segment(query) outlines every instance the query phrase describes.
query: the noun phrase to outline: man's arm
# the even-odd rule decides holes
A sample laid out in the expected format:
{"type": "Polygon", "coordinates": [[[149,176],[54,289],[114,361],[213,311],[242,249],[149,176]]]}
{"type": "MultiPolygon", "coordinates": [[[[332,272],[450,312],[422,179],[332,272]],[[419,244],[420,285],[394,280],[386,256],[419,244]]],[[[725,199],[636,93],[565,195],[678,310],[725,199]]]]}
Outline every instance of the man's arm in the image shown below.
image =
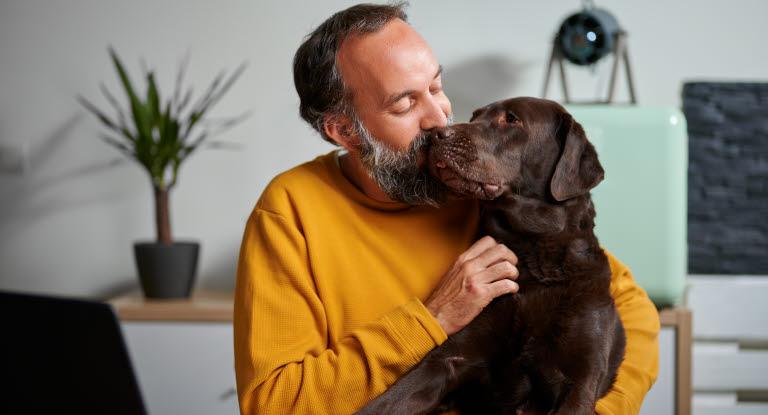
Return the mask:
{"type": "Polygon", "coordinates": [[[330,346],[324,306],[316,292],[303,236],[290,221],[277,214],[257,209],[248,221],[243,239],[238,266],[235,295],[234,330],[235,365],[241,413],[339,414],[350,413],[385,390],[433,348],[446,339],[446,335],[421,302],[416,299],[391,311],[378,320],[367,324],[330,346]]]}
{"type": "Polygon", "coordinates": [[[606,252],[612,272],[611,285],[610,289],[626,332],[626,351],[624,360],[620,366],[615,384],[609,393],[597,402],[596,412],[601,415],[637,414],[647,393],[657,378],[659,361],[658,338],[660,326],[657,310],[643,289],[636,284],[628,267],[620,262],[610,253],[606,252]]]}
{"type": "MultiPolygon", "coordinates": [[[[447,338],[446,332],[455,332],[468,323],[496,296],[517,291],[517,285],[511,281],[517,277],[516,258],[508,248],[488,237],[479,240],[457,258],[425,304],[415,298],[354,331],[343,339],[329,338],[326,311],[335,304],[324,304],[318,294],[311,267],[309,260],[307,245],[299,225],[279,214],[257,208],[248,221],[240,250],[235,297],[234,330],[236,372],[241,411],[249,414],[257,409],[274,413],[349,413],[383,392],[431,350],[447,338]]],[[[361,309],[372,304],[358,304],[361,309]]]]}
{"type": "Polygon", "coordinates": [[[518,291],[519,287],[514,281],[519,275],[516,265],[518,258],[506,245],[497,243],[491,236],[485,236],[472,245],[467,251],[460,255],[443,277],[438,285],[424,304],[432,315],[448,335],[454,334],[470,323],[496,297],[518,291]]]}

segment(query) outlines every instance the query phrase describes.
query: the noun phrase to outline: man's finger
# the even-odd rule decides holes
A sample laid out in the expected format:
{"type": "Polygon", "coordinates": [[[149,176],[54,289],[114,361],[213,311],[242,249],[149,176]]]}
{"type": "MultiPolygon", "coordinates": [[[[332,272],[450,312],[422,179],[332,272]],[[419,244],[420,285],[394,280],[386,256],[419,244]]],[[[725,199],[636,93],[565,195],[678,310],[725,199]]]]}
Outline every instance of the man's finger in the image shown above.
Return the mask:
{"type": "Polygon", "coordinates": [[[477,266],[483,268],[487,268],[495,264],[506,261],[513,265],[517,265],[518,259],[515,253],[503,244],[496,244],[485,251],[473,259],[477,266]]]}
{"type": "Polygon", "coordinates": [[[518,284],[508,279],[502,279],[497,281],[490,284],[489,285],[490,294],[494,299],[502,295],[518,292],[519,288],[518,284]]]}
{"type": "Polygon", "coordinates": [[[465,256],[464,261],[472,260],[497,244],[494,238],[490,236],[486,236],[476,241],[464,254],[465,256]]]}
{"type": "Polygon", "coordinates": [[[519,270],[513,265],[506,261],[504,261],[491,266],[477,275],[480,283],[491,283],[499,280],[506,279],[515,280],[519,275],[519,270]]]}

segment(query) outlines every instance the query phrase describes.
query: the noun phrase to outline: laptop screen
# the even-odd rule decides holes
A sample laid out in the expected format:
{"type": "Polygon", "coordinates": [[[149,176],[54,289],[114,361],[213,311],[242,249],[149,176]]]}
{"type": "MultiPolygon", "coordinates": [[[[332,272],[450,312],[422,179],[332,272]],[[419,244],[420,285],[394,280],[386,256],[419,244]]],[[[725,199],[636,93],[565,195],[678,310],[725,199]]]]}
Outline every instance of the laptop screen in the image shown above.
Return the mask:
{"type": "Polygon", "coordinates": [[[0,294],[0,413],[51,413],[62,412],[84,414],[145,414],[146,412],[115,313],[109,305],[97,302],[2,292],[0,294]]]}

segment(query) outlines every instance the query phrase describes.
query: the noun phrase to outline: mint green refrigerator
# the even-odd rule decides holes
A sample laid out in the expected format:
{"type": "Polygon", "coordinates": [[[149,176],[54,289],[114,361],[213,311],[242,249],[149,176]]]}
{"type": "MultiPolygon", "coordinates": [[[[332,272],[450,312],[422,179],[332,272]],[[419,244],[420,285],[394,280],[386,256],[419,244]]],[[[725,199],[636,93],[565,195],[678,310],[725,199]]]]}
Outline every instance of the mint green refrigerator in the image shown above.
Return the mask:
{"type": "Polygon", "coordinates": [[[596,211],[595,230],[602,246],[630,267],[637,283],[643,287],[657,306],[667,306],[681,303],[687,270],[687,131],[685,118],[679,110],[667,107],[617,105],[570,105],[566,108],[584,128],[588,138],[596,147],[600,161],[605,170],[605,180],[591,191],[596,211]]]}

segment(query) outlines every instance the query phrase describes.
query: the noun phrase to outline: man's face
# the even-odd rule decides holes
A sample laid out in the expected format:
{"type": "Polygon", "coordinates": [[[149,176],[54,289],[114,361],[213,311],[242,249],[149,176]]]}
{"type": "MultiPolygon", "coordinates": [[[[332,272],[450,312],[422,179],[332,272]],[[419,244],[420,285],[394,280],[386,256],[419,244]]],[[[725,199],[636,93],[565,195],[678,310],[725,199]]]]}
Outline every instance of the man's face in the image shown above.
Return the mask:
{"type": "Polygon", "coordinates": [[[429,178],[409,177],[421,173],[416,169],[427,132],[433,128],[447,125],[451,110],[450,102],[442,90],[441,69],[424,39],[404,21],[397,19],[388,22],[379,32],[347,39],[339,50],[337,58],[339,69],[347,87],[353,92],[353,104],[358,121],[354,127],[361,142],[357,150],[363,164],[385,193],[394,199],[414,203],[420,202],[419,198],[403,198],[399,193],[410,193],[413,189],[395,189],[380,181],[374,171],[391,170],[383,172],[390,177],[407,175],[401,179],[423,188],[418,182],[429,178]],[[376,164],[376,157],[370,157],[374,145],[378,145],[378,153],[385,152],[388,159],[397,159],[387,165],[376,164]]]}
{"type": "Polygon", "coordinates": [[[379,188],[393,200],[413,204],[426,204],[437,206],[444,201],[448,190],[446,186],[435,177],[430,175],[427,168],[421,165],[425,155],[426,147],[430,139],[428,131],[419,134],[406,150],[397,150],[391,148],[372,135],[359,120],[354,120],[356,134],[360,141],[359,154],[361,163],[365,168],[369,176],[378,184],[379,188]]]}

